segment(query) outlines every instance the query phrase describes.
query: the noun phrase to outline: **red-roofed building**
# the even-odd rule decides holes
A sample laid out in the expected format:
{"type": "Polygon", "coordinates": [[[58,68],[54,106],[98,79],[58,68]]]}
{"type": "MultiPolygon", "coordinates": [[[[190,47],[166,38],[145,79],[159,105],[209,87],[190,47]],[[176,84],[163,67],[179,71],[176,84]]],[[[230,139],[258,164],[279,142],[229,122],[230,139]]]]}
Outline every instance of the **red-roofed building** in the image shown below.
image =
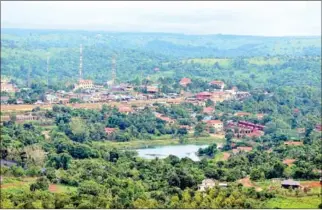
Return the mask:
{"type": "Polygon", "coordinates": [[[215,131],[218,132],[222,132],[223,130],[223,122],[219,120],[203,120],[203,123],[204,121],[207,125],[208,129],[211,127],[215,128],[215,131]]]}
{"type": "Polygon", "coordinates": [[[166,123],[170,123],[170,124],[174,123],[174,120],[168,117],[164,116],[159,116],[161,117],[156,117],[158,118],[166,122],[166,123]]]}
{"type": "Polygon", "coordinates": [[[316,125],[315,128],[316,131],[322,131],[322,125],[320,124],[318,125],[316,125]]]}
{"type": "Polygon", "coordinates": [[[284,158],[283,163],[289,166],[290,166],[297,160],[295,159],[285,159],[284,158]]]}
{"type": "Polygon", "coordinates": [[[196,95],[196,99],[200,100],[204,100],[211,99],[212,93],[208,92],[201,92],[197,94],[196,95]]]}
{"type": "Polygon", "coordinates": [[[106,127],[105,129],[105,133],[108,135],[110,135],[116,131],[116,128],[112,128],[106,127]]]}
{"type": "Polygon", "coordinates": [[[208,114],[212,114],[214,112],[214,108],[210,107],[207,107],[203,108],[203,113],[208,114]]]}
{"type": "Polygon", "coordinates": [[[288,141],[284,142],[284,145],[291,146],[302,146],[303,144],[303,142],[297,141],[288,141]]]}
{"type": "Polygon", "coordinates": [[[244,112],[238,112],[233,115],[240,117],[250,116],[251,114],[252,113],[244,112]]]}
{"type": "Polygon", "coordinates": [[[249,133],[246,134],[247,137],[260,137],[264,135],[264,132],[259,130],[253,130],[253,132],[249,133]]]}
{"type": "Polygon", "coordinates": [[[147,86],[147,92],[150,93],[157,93],[158,92],[158,88],[154,86],[147,86]]]}
{"type": "Polygon", "coordinates": [[[180,82],[180,85],[185,87],[189,84],[191,83],[191,79],[189,78],[182,78],[180,82]]]}
{"type": "Polygon", "coordinates": [[[118,109],[119,112],[128,114],[129,113],[133,111],[131,107],[125,106],[119,106],[118,109]]]}
{"type": "Polygon", "coordinates": [[[212,81],[208,84],[220,87],[222,90],[224,87],[225,83],[221,81],[216,80],[212,81]]]}
{"type": "Polygon", "coordinates": [[[249,152],[252,151],[252,147],[237,147],[236,149],[239,151],[249,152]]]}

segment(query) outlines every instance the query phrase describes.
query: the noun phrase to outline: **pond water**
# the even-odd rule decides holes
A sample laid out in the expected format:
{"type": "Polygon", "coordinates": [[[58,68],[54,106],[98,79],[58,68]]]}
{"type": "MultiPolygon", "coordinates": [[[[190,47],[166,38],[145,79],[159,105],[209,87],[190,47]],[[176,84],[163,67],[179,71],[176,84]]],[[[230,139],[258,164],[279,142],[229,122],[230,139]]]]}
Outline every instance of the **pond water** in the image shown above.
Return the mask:
{"type": "Polygon", "coordinates": [[[209,145],[194,145],[190,144],[192,145],[181,145],[161,146],[151,148],[137,149],[138,155],[140,157],[148,159],[153,159],[157,157],[160,158],[165,158],[169,156],[169,155],[173,155],[178,157],[181,158],[187,157],[195,161],[199,161],[200,159],[196,154],[199,148],[205,148],[209,145]]]}

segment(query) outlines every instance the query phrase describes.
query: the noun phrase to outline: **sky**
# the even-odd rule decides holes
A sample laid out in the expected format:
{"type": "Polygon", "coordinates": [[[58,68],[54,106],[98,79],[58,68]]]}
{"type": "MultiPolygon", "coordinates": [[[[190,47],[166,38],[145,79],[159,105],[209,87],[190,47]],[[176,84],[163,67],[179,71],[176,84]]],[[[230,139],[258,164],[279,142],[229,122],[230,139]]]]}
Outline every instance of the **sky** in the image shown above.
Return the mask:
{"type": "Polygon", "coordinates": [[[250,35],[273,36],[321,36],[321,1],[256,1],[220,1],[147,1],[121,1],[117,2],[107,1],[54,1],[50,2],[40,1],[31,1],[19,2],[1,1],[1,28],[22,28],[45,29],[66,29],[99,30],[123,32],[158,32],[173,33],[196,34],[227,34],[250,35]]]}

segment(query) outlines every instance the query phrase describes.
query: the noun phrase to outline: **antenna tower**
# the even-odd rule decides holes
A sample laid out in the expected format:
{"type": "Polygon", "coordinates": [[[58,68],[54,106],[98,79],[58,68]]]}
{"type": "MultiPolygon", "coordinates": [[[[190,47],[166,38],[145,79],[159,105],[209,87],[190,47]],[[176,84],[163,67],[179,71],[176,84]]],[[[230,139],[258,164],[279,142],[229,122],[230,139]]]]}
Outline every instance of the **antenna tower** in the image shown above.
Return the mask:
{"type": "Polygon", "coordinates": [[[82,72],[83,64],[83,60],[82,55],[83,57],[82,50],[82,43],[80,46],[80,58],[79,73],[79,80],[83,79],[82,78],[82,72]]]}
{"type": "Polygon", "coordinates": [[[113,55],[112,60],[112,84],[115,85],[116,77],[116,55],[113,55]]]}
{"type": "Polygon", "coordinates": [[[32,69],[30,63],[29,66],[27,76],[27,86],[30,87],[31,86],[30,77],[32,69]]]}
{"type": "Polygon", "coordinates": [[[47,54],[47,87],[49,87],[49,64],[50,58],[49,54],[47,54]]]}

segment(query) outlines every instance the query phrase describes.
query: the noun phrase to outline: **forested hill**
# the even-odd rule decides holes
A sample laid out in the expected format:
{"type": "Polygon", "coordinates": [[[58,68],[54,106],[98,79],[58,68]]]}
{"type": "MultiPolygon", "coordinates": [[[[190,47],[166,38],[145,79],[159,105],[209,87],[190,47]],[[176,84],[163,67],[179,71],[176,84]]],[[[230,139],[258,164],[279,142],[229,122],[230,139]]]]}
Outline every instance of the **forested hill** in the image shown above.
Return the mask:
{"type": "MultiPolygon", "coordinates": [[[[265,57],[283,56],[286,60],[290,58],[308,56],[312,57],[321,56],[321,37],[269,37],[222,35],[192,35],[157,33],[119,33],[96,31],[29,30],[25,29],[1,29],[1,66],[2,74],[21,81],[25,80],[29,68],[31,68],[31,78],[35,81],[44,80],[46,75],[46,55],[50,51],[50,76],[52,83],[76,79],[79,65],[79,45],[83,43],[84,77],[100,82],[104,82],[110,78],[111,58],[113,54],[117,54],[117,66],[118,79],[122,80],[136,76],[152,74],[155,67],[159,67],[161,72],[165,71],[169,74],[179,76],[177,71],[183,71],[175,62],[192,58],[229,58],[234,59],[238,57],[265,57]]],[[[198,71],[195,76],[209,76],[198,71]]],[[[188,72],[196,67],[186,67],[188,72]]]]}

